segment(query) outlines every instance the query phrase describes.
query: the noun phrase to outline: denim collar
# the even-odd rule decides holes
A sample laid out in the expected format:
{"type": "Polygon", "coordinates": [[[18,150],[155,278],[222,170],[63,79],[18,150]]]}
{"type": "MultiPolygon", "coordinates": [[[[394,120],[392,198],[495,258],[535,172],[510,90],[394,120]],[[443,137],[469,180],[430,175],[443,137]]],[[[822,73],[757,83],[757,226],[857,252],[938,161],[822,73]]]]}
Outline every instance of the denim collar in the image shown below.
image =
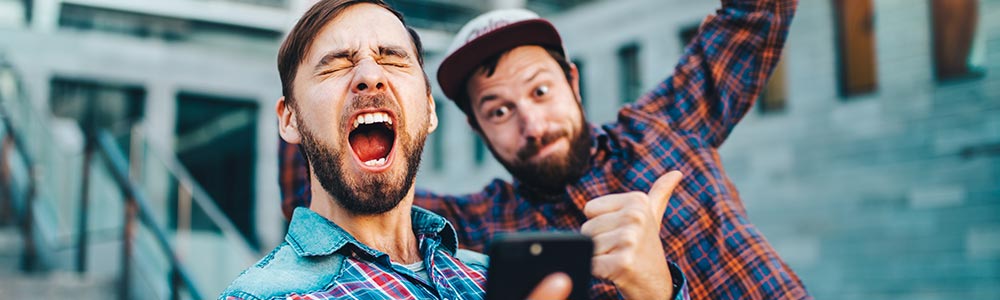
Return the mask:
{"type": "MultiPolygon", "coordinates": [[[[375,258],[385,254],[358,241],[346,231],[328,219],[305,207],[298,207],[294,211],[285,240],[299,256],[323,256],[333,254],[347,245],[352,245],[375,258]]],[[[453,256],[458,247],[457,235],[452,225],[442,217],[422,208],[413,206],[411,210],[411,220],[414,233],[418,238],[441,237],[441,246],[453,256]]]]}

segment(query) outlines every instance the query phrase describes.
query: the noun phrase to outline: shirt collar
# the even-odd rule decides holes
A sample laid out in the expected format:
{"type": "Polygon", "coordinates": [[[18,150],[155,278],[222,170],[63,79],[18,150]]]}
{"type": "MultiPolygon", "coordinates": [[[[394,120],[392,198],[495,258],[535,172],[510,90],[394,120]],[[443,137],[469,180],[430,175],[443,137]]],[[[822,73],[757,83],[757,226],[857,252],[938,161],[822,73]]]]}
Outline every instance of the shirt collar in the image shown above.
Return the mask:
{"type": "MultiPolygon", "coordinates": [[[[338,251],[346,245],[351,244],[373,256],[381,256],[382,253],[361,243],[339,226],[315,212],[305,207],[298,207],[294,211],[285,240],[299,256],[320,256],[329,255],[338,251]]],[[[439,236],[444,249],[453,255],[458,248],[457,235],[452,225],[442,217],[422,208],[414,206],[411,210],[411,221],[414,232],[417,238],[439,236]]]]}

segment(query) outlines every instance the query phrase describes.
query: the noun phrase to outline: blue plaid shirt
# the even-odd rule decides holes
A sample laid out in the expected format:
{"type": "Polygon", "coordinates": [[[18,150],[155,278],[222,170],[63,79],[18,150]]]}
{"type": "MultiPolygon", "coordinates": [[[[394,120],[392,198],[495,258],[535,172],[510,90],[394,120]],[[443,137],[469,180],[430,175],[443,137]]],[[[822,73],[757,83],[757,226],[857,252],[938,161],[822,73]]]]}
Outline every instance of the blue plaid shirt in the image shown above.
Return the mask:
{"type": "Polygon", "coordinates": [[[457,250],[458,244],[456,234],[451,224],[441,217],[424,209],[412,207],[412,223],[427,276],[421,276],[401,265],[392,263],[388,255],[361,243],[340,227],[307,208],[296,208],[284,242],[258,263],[242,273],[222,295],[219,299],[331,299],[350,298],[373,299],[482,299],[484,295],[487,258],[481,254],[465,250],[457,250]]]}

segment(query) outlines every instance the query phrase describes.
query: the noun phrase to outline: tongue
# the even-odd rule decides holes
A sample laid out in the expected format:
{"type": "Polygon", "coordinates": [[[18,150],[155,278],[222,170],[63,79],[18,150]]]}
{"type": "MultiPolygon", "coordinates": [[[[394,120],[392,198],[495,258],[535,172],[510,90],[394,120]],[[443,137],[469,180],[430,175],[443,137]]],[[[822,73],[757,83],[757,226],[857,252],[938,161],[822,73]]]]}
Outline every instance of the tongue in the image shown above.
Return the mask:
{"type": "Polygon", "coordinates": [[[350,136],[350,142],[355,153],[362,162],[368,161],[385,157],[389,154],[392,144],[392,138],[389,133],[383,130],[367,130],[360,132],[356,132],[350,136]]]}

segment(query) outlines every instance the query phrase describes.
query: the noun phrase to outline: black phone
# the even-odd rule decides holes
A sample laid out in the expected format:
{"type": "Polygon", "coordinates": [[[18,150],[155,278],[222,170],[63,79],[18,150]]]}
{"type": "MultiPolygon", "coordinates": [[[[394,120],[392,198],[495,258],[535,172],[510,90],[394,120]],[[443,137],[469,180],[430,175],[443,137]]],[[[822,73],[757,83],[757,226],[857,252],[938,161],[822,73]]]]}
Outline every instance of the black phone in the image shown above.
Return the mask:
{"type": "Polygon", "coordinates": [[[593,243],[590,237],[575,232],[533,232],[529,233],[515,233],[500,235],[489,246],[488,254],[490,258],[487,276],[486,300],[525,299],[543,278],[555,272],[564,272],[572,279],[572,290],[569,299],[587,299],[591,278],[591,261],[593,254],[593,243]]]}

